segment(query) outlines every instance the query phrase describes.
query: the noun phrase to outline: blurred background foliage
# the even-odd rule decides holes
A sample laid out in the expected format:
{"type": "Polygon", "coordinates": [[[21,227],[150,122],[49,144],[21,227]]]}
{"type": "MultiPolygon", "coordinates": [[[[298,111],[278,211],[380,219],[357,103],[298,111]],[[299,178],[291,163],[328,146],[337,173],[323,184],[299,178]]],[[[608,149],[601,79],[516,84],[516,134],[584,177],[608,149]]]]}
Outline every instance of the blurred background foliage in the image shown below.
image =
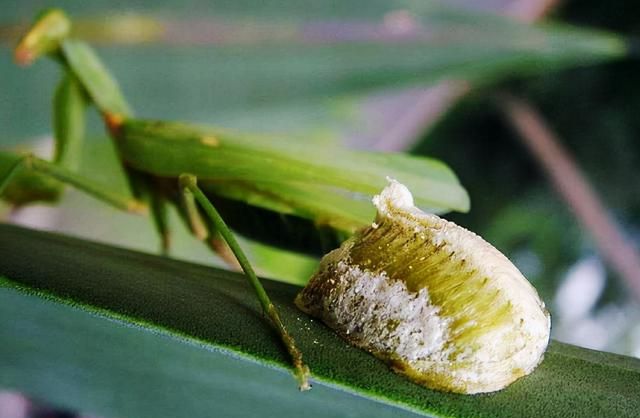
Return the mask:
{"type": "MultiPolygon", "coordinates": [[[[428,91],[422,88],[388,89],[363,95],[325,81],[308,87],[305,80],[283,80],[279,78],[278,66],[308,66],[317,61],[275,60],[257,50],[253,60],[229,62],[216,44],[249,43],[267,33],[291,36],[286,22],[318,20],[325,23],[324,33],[340,32],[339,20],[371,19],[390,7],[388,2],[318,2],[276,7],[270,2],[251,2],[250,14],[242,2],[150,2],[68,1],[58,4],[83,23],[82,30],[99,45],[98,52],[120,82],[123,90],[141,116],[196,121],[256,131],[303,134],[311,140],[340,141],[352,147],[414,152],[439,158],[451,166],[471,195],[472,209],[468,214],[453,213],[446,217],[484,237],[507,255],[538,288],[554,316],[554,338],[580,345],[640,357],[640,307],[621,280],[607,268],[591,239],[549,183],[500,110],[495,92],[507,91],[525,99],[537,108],[590,180],[623,233],[638,245],[640,238],[640,194],[637,179],[640,175],[639,62],[633,58],[555,70],[524,60],[524,71],[485,73],[481,65],[452,74],[456,81],[440,81],[428,91]],[[213,20],[218,22],[225,17],[234,18],[237,25],[212,32],[207,29],[213,20]],[[246,17],[252,15],[281,24],[262,28],[246,17]],[[472,87],[466,82],[476,70],[484,75],[472,87]],[[262,83],[272,77],[274,84],[246,83],[254,74],[262,83]],[[109,22],[118,22],[115,32],[101,30],[109,22]]],[[[48,147],[50,100],[59,73],[51,63],[40,63],[27,70],[15,68],[9,53],[17,33],[47,1],[4,2],[0,22],[0,121],[2,146],[48,147]]],[[[158,243],[149,222],[114,212],[72,190],[58,208],[34,207],[7,214],[12,221],[155,253],[158,243]]],[[[561,1],[458,0],[450,3],[484,13],[497,12],[528,21],[544,16],[579,26],[610,30],[630,39],[639,34],[638,5],[629,1],[561,1]],[[533,12],[521,11],[513,6],[521,3],[538,6],[533,12]]],[[[251,243],[252,258],[264,275],[304,284],[318,261],[251,243]]],[[[94,116],[83,172],[94,178],[125,185],[114,166],[112,145],[102,137],[100,121],[94,116]]],[[[216,263],[211,254],[182,231],[176,237],[175,256],[205,263],[216,263]]],[[[413,28],[412,15],[401,9],[385,15],[385,23],[401,31],[413,28]]],[[[453,48],[451,54],[473,51],[453,48]]],[[[448,79],[446,71],[437,80],[448,79]]]]}
{"type": "MultiPolygon", "coordinates": [[[[558,196],[498,109],[492,95],[496,86],[466,96],[416,146],[416,152],[429,154],[448,162],[471,193],[472,209],[468,214],[452,214],[449,218],[477,232],[507,254],[536,286],[554,314],[554,338],[580,345],[640,357],[639,305],[618,276],[605,266],[592,241],[577,222],[573,213],[558,196]]],[[[637,79],[640,63],[637,59],[628,59],[595,66],[568,69],[525,79],[505,81],[498,89],[511,91],[533,103],[580,166],[623,231],[637,247],[640,240],[640,189],[636,180],[640,174],[640,123],[638,119],[640,84],[637,79]]],[[[634,39],[640,32],[640,21],[632,17],[637,6],[633,2],[615,1],[610,3],[566,1],[559,3],[551,16],[574,24],[609,29],[634,39]]]]}

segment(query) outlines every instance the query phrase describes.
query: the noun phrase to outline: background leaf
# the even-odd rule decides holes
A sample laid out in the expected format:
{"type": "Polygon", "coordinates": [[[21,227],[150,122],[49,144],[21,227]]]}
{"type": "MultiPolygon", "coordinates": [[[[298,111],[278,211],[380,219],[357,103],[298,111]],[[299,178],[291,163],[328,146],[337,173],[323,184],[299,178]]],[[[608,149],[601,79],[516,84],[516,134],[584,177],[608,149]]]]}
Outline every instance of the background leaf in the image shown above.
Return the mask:
{"type": "Polygon", "coordinates": [[[240,275],[34,231],[3,224],[0,236],[0,275],[4,276],[0,289],[0,368],[0,384],[89,412],[122,417],[209,416],[213,410],[233,416],[262,416],[265,410],[284,416],[298,414],[321,416],[412,416],[408,409],[420,415],[456,417],[591,416],[632,417],[640,409],[640,360],[582,349],[554,342],[536,372],[498,393],[479,396],[453,395],[423,389],[395,374],[370,355],[347,345],[327,328],[297,311],[291,302],[299,288],[268,281],[264,283],[305,354],[317,386],[308,394],[297,393],[293,378],[283,371],[287,361],[274,333],[266,325],[257,304],[240,275]]]}
{"type": "MultiPolygon", "coordinates": [[[[433,83],[444,78],[460,78],[484,84],[503,78],[590,64],[623,56],[626,51],[625,41],[615,35],[557,24],[529,25],[501,17],[450,8],[435,0],[375,2],[349,0],[328,6],[309,1],[298,2],[283,0],[266,3],[251,0],[233,3],[221,0],[207,6],[192,1],[181,4],[188,17],[182,17],[177,4],[152,2],[156,14],[140,16],[141,27],[154,22],[153,37],[139,47],[108,46],[99,51],[107,66],[112,69],[125,95],[144,117],[194,120],[257,130],[298,130],[336,119],[335,110],[353,106],[353,101],[334,98],[385,86],[433,83]],[[162,12],[170,9],[172,18],[162,12]]],[[[0,63],[0,71],[11,75],[6,84],[22,94],[14,96],[33,97],[30,93],[46,91],[51,79],[41,65],[33,73],[40,81],[25,83],[34,79],[18,72],[6,56],[0,63]]],[[[72,2],[64,3],[71,17],[79,20],[92,13],[102,13],[102,26],[111,24],[106,17],[111,9],[101,2],[72,2]]],[[[12,127],[11,120],[20,120],[19,108],[28,104],[32,110],[36,104],[20,101],[0,107],[0,122],[12,127]]],[[[18,16],[30,19],[34,10],[11,9],[3,19],[18,16]]],[[[122,32],[136,24],[119,25],[113,20],[114,32],[122,32]]],[[[46,127],[45,111],[32,127],[46,127]]],[[[131,5],[129,11],[144,10],[143,6],[131,5]]],[[[9,136],[26,131],[16,126],[9,136]]],[[[91,31],[82,34],[91,39],[91,31]]]]}

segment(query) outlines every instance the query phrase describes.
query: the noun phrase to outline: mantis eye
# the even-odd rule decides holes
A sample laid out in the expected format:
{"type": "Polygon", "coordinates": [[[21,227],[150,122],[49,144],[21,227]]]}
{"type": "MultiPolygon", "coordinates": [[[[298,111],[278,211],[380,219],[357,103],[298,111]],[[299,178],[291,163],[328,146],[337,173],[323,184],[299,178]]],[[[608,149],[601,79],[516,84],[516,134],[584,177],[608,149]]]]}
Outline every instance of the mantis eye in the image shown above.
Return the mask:
{"type": "Polygon", "coordinates": [[[549,340],[550,317],[536,291],[513,264],[500,252],[477,235],[451,222],[421,211],[413,205],[412,195],[406,187],[391,179],[389,184],[373,201],[378,210],[376,220],[322,259],[319,269],[296,299],[297,306],[305,312],[321,319],[349,342],[372,353],[415,382],[433,389],[468,394],[490,392],[502,389],[517,379],[532,372],[541,361],[549,340]]]}

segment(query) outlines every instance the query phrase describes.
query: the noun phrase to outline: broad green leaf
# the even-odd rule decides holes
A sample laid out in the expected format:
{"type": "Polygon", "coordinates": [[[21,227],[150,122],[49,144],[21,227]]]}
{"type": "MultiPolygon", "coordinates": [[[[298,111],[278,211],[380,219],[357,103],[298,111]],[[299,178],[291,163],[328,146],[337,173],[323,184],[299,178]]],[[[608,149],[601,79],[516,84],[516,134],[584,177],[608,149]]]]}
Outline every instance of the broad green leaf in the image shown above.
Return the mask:
{"type": "Polygon", "coordinates": [[[258,309],[258,305],[241,275],[6,225],[0,227],[0,318],[0,386],[17,389],[60,405],[107,417],[206,417],[216,414],[233,417],[275,416],[354,417],[565,417],[569,416],[634,417],[640,409],[640,360],[553,342],[538,370],[503,391],[479,396],[454,395],[428,390],[405,380],[368,354],[345,343],[324,326],[296,310],[292,303],[297,287],[265,281],[265,285],[306,356],[313,373],[314,389],[308,393],[299,393],[288,371],[286,355],[258,309]]]}

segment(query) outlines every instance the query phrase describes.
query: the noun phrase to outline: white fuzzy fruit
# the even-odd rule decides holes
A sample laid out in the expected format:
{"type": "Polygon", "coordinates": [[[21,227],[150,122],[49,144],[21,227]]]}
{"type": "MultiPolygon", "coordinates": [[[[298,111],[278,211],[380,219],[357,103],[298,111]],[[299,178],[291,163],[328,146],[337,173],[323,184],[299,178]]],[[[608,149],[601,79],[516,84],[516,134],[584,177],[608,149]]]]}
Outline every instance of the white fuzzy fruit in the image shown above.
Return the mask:
{"type": "Polygon", "coordinates": [[[373,201],[378,211],[376,221],[322,259],[319,270],[295,300],[300,309],[321,319],[351,343],[367,350],[390,364],[393,369],[430,388],[468,394],[490,392],[502,389],[517,379],[532,372],[541,361],[549,340],[550,317],[536,291],[508,259],[476,234],[434,215],[424,213],[414,206],[412,195],[406,187],[392,179],[389,184],[373,201]]]}

